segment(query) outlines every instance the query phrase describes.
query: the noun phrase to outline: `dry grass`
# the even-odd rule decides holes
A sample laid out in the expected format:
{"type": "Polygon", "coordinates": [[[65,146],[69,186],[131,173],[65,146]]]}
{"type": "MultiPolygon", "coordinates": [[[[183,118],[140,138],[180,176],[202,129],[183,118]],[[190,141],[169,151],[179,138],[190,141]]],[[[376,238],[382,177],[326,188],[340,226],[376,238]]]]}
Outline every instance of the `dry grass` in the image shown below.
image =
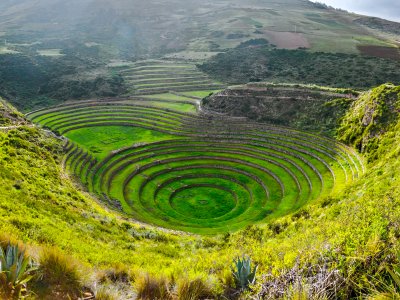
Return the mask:
{"type": "Polygon", "coordinates": [[[264,280],[259,297],[266,299],[306,300],[319,300],[343,298],[338,294],[345,282],[338,270],[329,270],[326,265],[316,265],[305,269],[301,269],[297,266],[277,277],[271,275],[264,275],[264,280]]]}
{"type": "Polygon", "coordinates": [[[116,283],[120,283],[127,284],[131,281],[132,277],[131,273],[128,269],[126,265],[120,264],[115,264],[112,268],[102,271],[97,275],[97,281],[101,283],[109,283],[107,282],[116,283]]]}
{"type": "Polygon", "coordinates": [[[114,300],[121,299],[120,295],[117,289],[114,287],[107,285],[102,285],[97,288],[95,292],[95,299],[98,300],[114,300]]]}
{"type": "Polygon", "coordinates": [[[57,297],[57,299],[62,299],[77,298],[81,293],[83,286],[82,276],[77,264],[72,258],[67,256],[57,249],[48,247],[43,249],[40,255],[39,262],[39,277],[36,282],[36,286],[40,294],[45,295],[50,295],[50,297],[57,297]]]}
{"type": "Polygon", "coordinates": [[[13,236],[5,233],[0,233],[0,247],[3,247],[1,248],[6,249],[8,245],[17,245],[20,249],[24,249],[26,248],[24,244],[13,236]]]}
{"type": "Polygon", "coordinates": [[[176,295],[178,300],[193,300],[208,299],[212,299],[213,295],[211,287],[205,283],[202,279],[198,278],[191,281],[187,279],[183,279],[178,283],[176,295]]]}
{"type": "Polygon", "coordinates": [[[171,283],[167,278],[163,277],[155,278],[148,275],[144,275],[136,279],[134,286],[137,294],[137,299],[146,300],[174,300],[173,296],[171,292],[171,283]]]}

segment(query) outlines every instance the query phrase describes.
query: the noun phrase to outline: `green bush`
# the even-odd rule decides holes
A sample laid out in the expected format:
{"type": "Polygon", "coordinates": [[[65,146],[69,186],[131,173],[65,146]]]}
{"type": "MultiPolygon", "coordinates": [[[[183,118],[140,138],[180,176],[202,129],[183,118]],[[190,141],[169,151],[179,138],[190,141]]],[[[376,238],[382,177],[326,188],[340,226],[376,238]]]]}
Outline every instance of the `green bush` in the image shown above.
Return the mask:
{"type": "Polygon", "coordinates": [[[243,257],[242,259],[238,258],[233,261],[234,266],[232,266],[232,273],[235,280],[236,286],[238,288],[243,291],[248,289],[250,285],[255,283],[256,279],[256,273],[258,268],[257,264],[252,270],[251,265],[251,258],[247,258],[243,257]]]}

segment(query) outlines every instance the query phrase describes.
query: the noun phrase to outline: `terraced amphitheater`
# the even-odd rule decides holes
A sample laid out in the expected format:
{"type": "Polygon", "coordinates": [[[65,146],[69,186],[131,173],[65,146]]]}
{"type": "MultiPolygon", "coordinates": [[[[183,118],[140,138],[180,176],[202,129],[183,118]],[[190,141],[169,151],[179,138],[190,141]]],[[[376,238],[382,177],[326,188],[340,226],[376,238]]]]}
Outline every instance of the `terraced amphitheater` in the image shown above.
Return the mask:
{"type": "Polygon", "coordinates": [[[210,91],[197,91],[179,95],[171,93],[132,97],[124,99],[100,99],[69,102],[27,114],[31,120],[65,137],[65,167],[85,184],[89,190],[111,206],[140,221],[162,227],[201,234],[214,234],[237,230],[250,224],[269,221],[275,218],[295,211],[308,202],[327,196],[333,191],[338,190],[364,172],[363,163],[355,151],[328,138],[287,128],[257,123],[246,119],[208,113],[198,109],[198,98],[207,95],[210,91]]]}
{"type": "Polygon", "coordinates": [[[140,95],[147,94],[154,94],[172,91],[180,92],[202,90],[218,90],[225,87],[221,84],[213,81],[204,73],[197,69],[195,65],[184,62],[163,60],[147,60],[123,66],[115,66],[110,69],[121,75],[126,83],[131,93],[140,95]]]}

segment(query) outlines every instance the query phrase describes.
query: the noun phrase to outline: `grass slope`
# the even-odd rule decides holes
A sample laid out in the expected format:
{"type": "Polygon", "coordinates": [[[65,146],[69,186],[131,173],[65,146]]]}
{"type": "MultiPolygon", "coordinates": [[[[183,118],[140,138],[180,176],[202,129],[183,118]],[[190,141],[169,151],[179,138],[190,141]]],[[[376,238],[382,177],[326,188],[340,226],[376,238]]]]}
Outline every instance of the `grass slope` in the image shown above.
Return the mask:
{"type": "Polygon", "coordinates": [[[369,155],[369,159],[375,159],[380,156],[378,150],[382,145],[382,137],[396,125],[400,106],[399,97],[400,99],[400,88],[391,84],[385,84],[376,89],[364,93],[358,101],[351,106],[351,113],[345,115],[341,121],[342,125],[338,133],[341,140],[353,145],[361,151],[369,155]]]}

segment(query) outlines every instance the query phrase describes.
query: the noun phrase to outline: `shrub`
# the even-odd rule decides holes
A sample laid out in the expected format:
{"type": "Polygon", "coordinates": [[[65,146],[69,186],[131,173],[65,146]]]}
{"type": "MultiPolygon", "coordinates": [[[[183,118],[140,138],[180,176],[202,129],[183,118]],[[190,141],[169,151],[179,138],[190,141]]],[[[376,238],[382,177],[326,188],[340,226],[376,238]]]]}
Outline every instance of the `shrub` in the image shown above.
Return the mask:
{"type": "Polygon", "coordinates": [[[82,290],[82,283],[81,276],[76,263],[57,249],[53,248],[44,248],[40,256],[39,263],[39,276],[37,284],[39,289],[41,289],[44,294],[52,294],[64,297],[67,299],[70,298],[77,297],[82,290]]]}
{"type": "Polygon", "coordinates": [[[234,264],[234,268],[232,265],[232,273],[235,281],[236,287],[243,291],[244,290],[248,289],[250,284],[254,284],[256,279],[256,273],[258,268],[257,264],[252,270],[251,267],[251,258],[247,258],[243,257],[242,259],[238,258],[237,259],[233,261],[234,264]]]}
{"type": "Polygon", "coordinates": [[[102,271],[98,277],[98,282],[103,283],[110,282],[115,283],[119,282],[120,283],[129,283],[131,279],[131,275],[129,271],[130,270],[127,270],[126,266],[122,264],[116,264],[113,268],[102,271]]]}
{"type": "Polygon", "coordinates": [[[173,299],[171,291],[171,286],[168,280],[164,277],[156,278],[148,276],[150,275],[146,275],[138,278],[135,282],[135,288],[137,295],[137,299],[146,300],[171,300],[173,299]]]}
{"type": "Polygon", "coordinates": [[[202,279],[198,278],[197,279],[190,281],[188,279],[184,279],[179,282],[177,289],[177,299],[180,300],[193,300],[208,299],[212,297],[213,295],[211,289],[202,279]]]}
{"type": "Polygon", "coordinates": [[[28,256],[25,255],[25,251],[21,251],[18,245],[13,245],[9,244],[4,252],[3,247],[0,247],[0,297],[7,299],[12,299],[14,298],[19,299],[22,295],[27,293],[26,285],[32,278],[32,274],[35,269],[32,265],[31,260],[28,256]]]}
{"type": "Polygon", "coordinates": [[[330,270],[325,263],[322,265],[313,265],[303,268],[301,268],[297,265],[278,276],[270,274],[264,274],[263,279],[265,280],[261,285],[261,289],[257,296],[262,299],[310,299],[314,300],[337,299],[348,299],[347,289],[345,280],[337,269],[330,270]]]}
{"type": "Polygon", "coordinates": [[[396,265],[394,265],[386,268],[387,273],[389,273],[391,281],[389,284],[384,283],[384,279],[380,280],[379,285],[381,286],[380,291],[375,291],[372,296],[368,297],[368,299],[373,300],[381,300],[400,299],[400,266],[396,265]]]}

